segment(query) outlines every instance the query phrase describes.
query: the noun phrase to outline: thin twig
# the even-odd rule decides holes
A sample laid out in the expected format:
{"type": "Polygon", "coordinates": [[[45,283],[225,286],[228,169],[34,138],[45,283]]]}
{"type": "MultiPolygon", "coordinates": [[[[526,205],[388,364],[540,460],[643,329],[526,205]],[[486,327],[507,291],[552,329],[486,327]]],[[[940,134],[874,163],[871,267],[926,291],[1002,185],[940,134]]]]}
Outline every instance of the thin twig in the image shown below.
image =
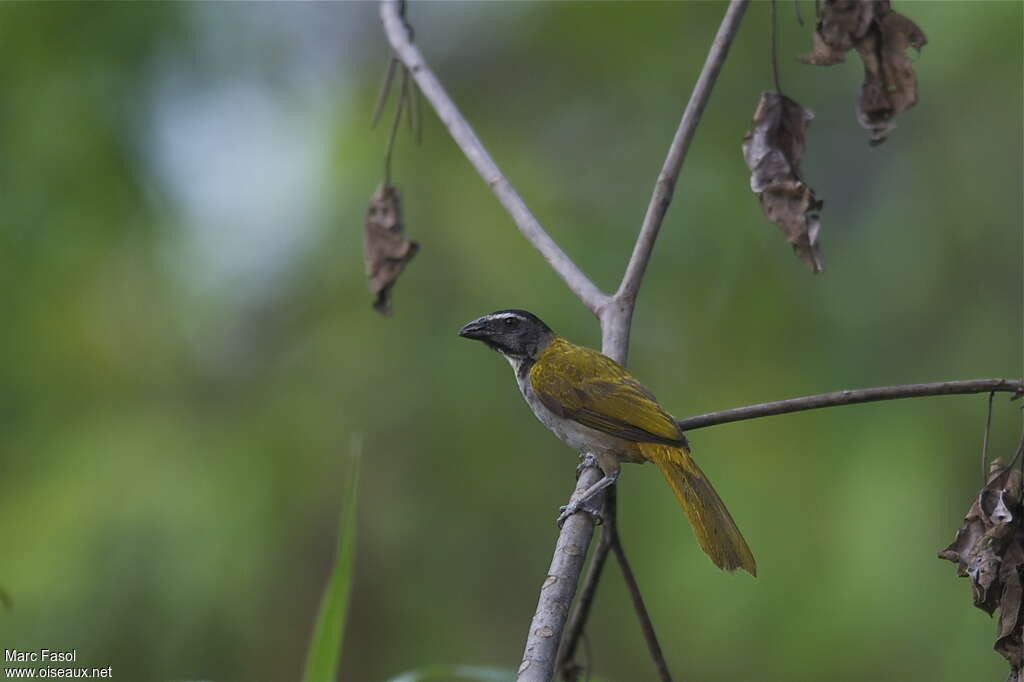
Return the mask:
{"type": "Polygon", "coordinates": [[[990,392],[987,403],[987,416],[981,456],[982,474],[982,485],[984,486],[986,482],[988,473],[988,454],[992,415],[992,408],[995,392],[990,392]]]}
{"type": "Polygon", "coordinates": [[[619,288],[601,314],[604,353],[624,365],[628,354],[630,329],[636,298],[656,240],[672,198],[682,165],[713,88],[748,5],[748,0],[731,0],[710,49],[682,116],[658,176],[636,241],[619,288]]]}
{"type": "Polygon", "coordinates": [[[411,86],[413,93],[412,106],[412,113],[414,122],[415,136],[416,145],[422,144],[423,123],[422,120],[422,95],[419,89],[415,84],[415,81],[412,81],[411,86]]]}
{"type": "Polygon", "coordinates": [[[615,521],[616,496],[613,488],[607,497],[606,506],[610,513],[610,534],[612,550],[618,561],[640,623],[641,628],[651,656],[662,682],[673,682],[655,633],[653,625],[639,590],[638,584],[624,551],[615,521]]]}
{"type": "Polygon", "coordinates": [[[618,561],[640,622],[641,628],[650,653],[658,672],[659,678],[663,682],[672,682],[664,657],[656,637],[653,626],[639,591],[639,587],[624,552],[621,541],[617,540],[612,544],[612,549],[618,561]]]}
{"type": "MultiPolygon", "coordinates": [[[[1019,444],[1014,456],[1007,468],[1010,469],[1021,459],[1022,473],[1024,475],[1024,459],[1022,459],[1022,454],[1024,454],[1024,428],[1022,428],[1019,444]]],[[[1024,504],[1024,500],[1022,500],[1022,504],[1024,504]]]]}
{"type": "Polygon", "coordinates": [[[776,0],[770,0],[770,18],[769,27],[771,58],[771,62],[775,92],[781,95],[782,91],[780,84],[778,60],[777,32],[778,28],[776,0]]]}
{"type": "Polygon", "coordinates": [[[748,5],[747,0],[732,0],[723,19],[686,107],[658,177],[636,242],[622,282],[615,295],[619,298],[630,300],[635,298],[648,263],[653,246],[670,203],[682,164],[712,90],[748,5]]]}
{"type": "Polygon", "coordinates": [[[398,60],[392,57],[389,62],[371,119],[371,128],[375,128],[389,96],[391,87],[393,82],[398,60]]]}
{"type": "Polygon", "coordinates": [[[386,146],[384,158],[384,185],[391,185],[391,164],[395,143],[399,129],[403,111],[406,102],[405,93],[407,81],[403,69],[402,91],[398,98],[393,121],[386,146]]]}
{"type": "Polygon", "coordinates": [[[585,673],[584,682],[590,682],[593,659],[592,659],[590,642],[585,632],[582,634],[582,639],[584,646],[584,654],[585,658],[584,669],[585,673]]]}
{"type": "Polygon", "coordinates": [[[925,383],[840,391],[752,405],[689,417],[676,421],[682,430],[691,430],[738,421],[827,407],[896,399],[930,396],[995,392],[1010,392],[1015,399],[1024,395],[1024,380],[1000,379],[978,379],[971,380],[925,383]]]}
{"type": "Polygon", "coordinates": [[[410,90],[415,88],[415,84],[411,83],[411,79],[408,73],[408,70],[403,68],[402,77],[402,83],[400,93],[400,97],[404,105],[405,110],[409,113],[406,115],[409,132],[415,135],[414,124],[414,116],[412,110],[413,104],[410,90]]]}
{"type": "Polygon", "coordinates": [[[594,313],[598,315],[608,298],[573,262],[543,228],[497,165],[426,63],[421,53],[412,41],[399,13],[398,0],[382,0],[380,10],[385,33],[396,55],[408,69],[424,96],[437,113],[462,151],[512,218],[520,231],[541,254],[577,297],[594,313]]]}

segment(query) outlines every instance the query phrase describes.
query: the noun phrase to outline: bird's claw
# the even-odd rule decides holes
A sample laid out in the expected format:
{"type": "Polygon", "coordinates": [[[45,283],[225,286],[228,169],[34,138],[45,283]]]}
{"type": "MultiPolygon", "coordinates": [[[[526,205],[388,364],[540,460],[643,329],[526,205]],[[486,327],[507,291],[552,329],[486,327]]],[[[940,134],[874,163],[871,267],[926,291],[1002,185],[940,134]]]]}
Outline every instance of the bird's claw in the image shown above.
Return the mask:
{"type": "Polygon", "coordinates": [[[590,453],[584,453],[580,455],[580,462],[576,468],[576,478],[578,479],[585,469],[590,468],[598,468],[598,463],[595,456],[590,453]]]}
{"type": "Polygon", "coordinates": [[[591,516],[594,520],[595,524],[599,525],[603,524],[604,520],[602,510],[590,501],[586,500],[581,502],[573,500],[568,504],[559,508],[560,513],[557,519],[557,525],[561,529],[567,519],[574,514],[578,512],[583,512],[591,516]]]}

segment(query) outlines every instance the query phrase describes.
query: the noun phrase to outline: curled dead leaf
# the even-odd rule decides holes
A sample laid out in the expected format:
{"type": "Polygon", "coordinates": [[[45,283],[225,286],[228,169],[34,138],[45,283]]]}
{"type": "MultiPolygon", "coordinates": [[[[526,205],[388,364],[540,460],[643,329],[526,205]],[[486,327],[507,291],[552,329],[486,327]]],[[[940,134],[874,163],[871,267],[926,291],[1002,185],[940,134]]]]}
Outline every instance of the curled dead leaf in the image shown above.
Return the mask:
{"type": "Polygon", "coordinates": [[[379,186],[370,201],[364,224],[364,258],[370,291],[375,297],[373,307],[380,313],[386,315],[391,313],[390,302],[391,290],[407,263],[415,256],[419,249],[418,243],[405,238],[398,189],[392,185],[385,183],[379,186]]]}
{"type": "Polygon", "coordinates": [[[818,242],[820,227],[819,211],[824,203],[815,198],[813,190],[802,181],[799,166],[805,147],[805,131],[814,114],[780,93],[763,92],[753,118],[753,127],[744,137],[742,147],[745,160],[751,171],[751,190],[759,195],[764,214],[782,230],[797,255],[816,273],[822,270],[823,264],[818,242]]]}
{"type": "Polygon", "coordinates": [[[861,125],[871,133],[871,144],[881,144],[895,126],[893,118],[917,103],[917,82],[907,50],[910,46],[919,51],[927,42],[924,33],[913,21],[892,9],[889,0],[825,0],[813,37],[812,53],[799,59],[807,64],[830,65],[842,62],[850,49],[857,49],[864,66],[865,75],[857,106],[857,118],[861,125]]]}
{"type": "Polygon", "coordinates": [[[1024,510],[1022,506],[1022,478],[1020,469],[1005,467],[998,458],[992,463],[987,482],[970,508],[953,542],[937,556],[957,564],[957,575],[970,577],[974,605],[990,614],[998,608],[1000,612],[997,637],[994,647],[1010,664],[1010,681],[1019,682],[1022,674],[1024,614],[1021,603],[1024,578],[1024,510]]]}
{"type": "Polygon", "coordinates": [[[906,53],[908,46],[920,50],[926,42],[925,36],[919,27],[904,16],[894,11],[890,11],[875,19],[877,30],[869,32],[868,37],[857,46],[865,68],[865,78],[858,104],[858,119],[862,126],[870,132],[872,144],[881,144],[895,126],[893,118],[915,104],[917,100],[917,83],[911,60],[906,53]]]}

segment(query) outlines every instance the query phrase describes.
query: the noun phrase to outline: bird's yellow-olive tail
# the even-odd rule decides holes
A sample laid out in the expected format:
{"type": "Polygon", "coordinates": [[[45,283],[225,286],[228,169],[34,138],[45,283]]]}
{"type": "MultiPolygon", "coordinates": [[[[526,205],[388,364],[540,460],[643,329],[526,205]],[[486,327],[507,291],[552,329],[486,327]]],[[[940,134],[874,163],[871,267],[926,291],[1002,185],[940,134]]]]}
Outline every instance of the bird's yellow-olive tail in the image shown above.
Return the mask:
{"type": "Polygon", "coordinates": [[[651,443],[637,443],[643,456],[656,464],[669,484],[688,518],[698,541],[704,551],[719,568],[730,571],[742,568],[756,577],[756,565],[752,553],[725,505],[687,450],[667,445],[651,443]]]}

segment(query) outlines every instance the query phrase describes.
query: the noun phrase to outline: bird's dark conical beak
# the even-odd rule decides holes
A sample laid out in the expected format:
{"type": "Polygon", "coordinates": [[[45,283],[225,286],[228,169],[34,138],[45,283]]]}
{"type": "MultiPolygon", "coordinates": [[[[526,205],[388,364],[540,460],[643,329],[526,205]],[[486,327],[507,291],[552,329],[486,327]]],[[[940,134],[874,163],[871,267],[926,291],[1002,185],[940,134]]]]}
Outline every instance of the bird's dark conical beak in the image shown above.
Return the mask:
{"type": "Polygon", "coordinates": [[[471,339],[481,339],[487,336],[486,326],[484,322],[482,322],[482,318],[479,318],[468,323],[458,331],[458,336],[471,339]]]}

